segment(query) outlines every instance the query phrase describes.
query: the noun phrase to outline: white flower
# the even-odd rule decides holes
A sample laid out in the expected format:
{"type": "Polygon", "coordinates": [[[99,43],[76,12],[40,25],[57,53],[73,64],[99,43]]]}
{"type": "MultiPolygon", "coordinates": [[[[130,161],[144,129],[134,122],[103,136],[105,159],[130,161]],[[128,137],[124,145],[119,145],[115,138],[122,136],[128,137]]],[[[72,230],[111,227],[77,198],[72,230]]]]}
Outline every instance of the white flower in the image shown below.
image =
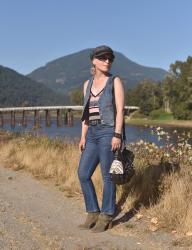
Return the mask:
{"type": "Polygon", "coordinates": [[[182,156],[180,155],[182,155],[182,151],[180,149],[178,152],[178,155],[182,156]]]}
{"type": "Polygon", "coordinates": [[[160,131],[160,135],[162,135],[167,134],[163,131],[160,131]]]}
{"type": "Polygon", "coordinates": [[[170,154],[169,153],[165,153],[164,156],[169,157],[170,157],[170,154]]]}
{"type": "Polygon", "coordinates": [[[141,140],[137,142],[137,145],[140,145],[144,143],[144,142],[141,138],[141,140]]]}
{"type": "Polygon", "coordinates": [[[187,143],[186,142],[186,147],[190,149],[191,149],[191,145],[187,143]]]}

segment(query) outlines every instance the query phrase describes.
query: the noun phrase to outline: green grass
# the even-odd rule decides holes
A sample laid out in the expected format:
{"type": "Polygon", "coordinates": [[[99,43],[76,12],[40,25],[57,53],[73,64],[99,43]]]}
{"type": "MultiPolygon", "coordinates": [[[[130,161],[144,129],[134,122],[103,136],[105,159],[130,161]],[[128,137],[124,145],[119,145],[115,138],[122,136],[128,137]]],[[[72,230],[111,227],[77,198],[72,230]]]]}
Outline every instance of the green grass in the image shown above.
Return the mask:
{"type": "Polygon", "coordinates": [[[167,123],[174,120],[162,119],[154,120],[146,118],[142,119],[135,118],[134,120],[134,118],[129,120],[127,119],[124,121],[128,124],[137,125],[156,125],[169,124],[167,123]]]}
{"type": "Polygon", "coordinates": [[[170,120],[168,121],[173,120],[174,120],[173,115],[168,113],[166,114],[164,114],[160,115],[158,119],[155,120],[158,121],[165,121],[170,120]]]}

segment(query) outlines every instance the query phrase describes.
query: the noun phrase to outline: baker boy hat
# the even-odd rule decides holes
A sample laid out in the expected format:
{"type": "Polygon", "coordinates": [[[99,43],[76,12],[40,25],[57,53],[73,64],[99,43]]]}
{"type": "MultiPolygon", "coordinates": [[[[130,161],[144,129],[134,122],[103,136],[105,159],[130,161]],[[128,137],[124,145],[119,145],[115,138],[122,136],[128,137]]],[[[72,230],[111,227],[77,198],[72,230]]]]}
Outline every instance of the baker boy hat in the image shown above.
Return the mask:
{"type": "Polygon", "coordinates": [[[92,60],[97,57],[107,54],[110,54],[113,59],[115,58],[113,50],[109,47],[105,45],[101,45],[103,46],[99,46],[93,49],[90,54],[90,59],[92,60]]]}

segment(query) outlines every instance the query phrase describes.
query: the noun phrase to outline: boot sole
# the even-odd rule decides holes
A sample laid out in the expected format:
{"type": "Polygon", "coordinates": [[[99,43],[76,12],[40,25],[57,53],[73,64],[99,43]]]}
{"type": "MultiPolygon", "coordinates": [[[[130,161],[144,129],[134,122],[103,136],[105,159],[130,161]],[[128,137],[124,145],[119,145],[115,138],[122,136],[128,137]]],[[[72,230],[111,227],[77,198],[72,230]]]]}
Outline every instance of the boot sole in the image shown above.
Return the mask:
{"type": "Polygon", "coordinates": [[[94,233],[99,233],[104,232],[109,229],[112,229],[113,225],[112,221],[107,225],[106,226],[104,229],[105,230],[101,230],[97,229],[99,230],[95,229],[94,231],[94,227],[91,231],[94,233]]]}

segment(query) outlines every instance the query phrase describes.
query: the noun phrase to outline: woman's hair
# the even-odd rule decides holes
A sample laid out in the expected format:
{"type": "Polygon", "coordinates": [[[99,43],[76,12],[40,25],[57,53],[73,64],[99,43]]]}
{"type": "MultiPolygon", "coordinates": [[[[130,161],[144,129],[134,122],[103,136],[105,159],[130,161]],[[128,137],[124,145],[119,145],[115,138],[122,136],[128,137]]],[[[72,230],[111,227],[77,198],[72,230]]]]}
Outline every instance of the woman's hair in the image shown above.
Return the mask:
{"type": "Polygon", "coordinates": [[[94,66],[93,64],[90,70],[90,73],[93,77],[96,73],[95,64],[94,66]]]}

